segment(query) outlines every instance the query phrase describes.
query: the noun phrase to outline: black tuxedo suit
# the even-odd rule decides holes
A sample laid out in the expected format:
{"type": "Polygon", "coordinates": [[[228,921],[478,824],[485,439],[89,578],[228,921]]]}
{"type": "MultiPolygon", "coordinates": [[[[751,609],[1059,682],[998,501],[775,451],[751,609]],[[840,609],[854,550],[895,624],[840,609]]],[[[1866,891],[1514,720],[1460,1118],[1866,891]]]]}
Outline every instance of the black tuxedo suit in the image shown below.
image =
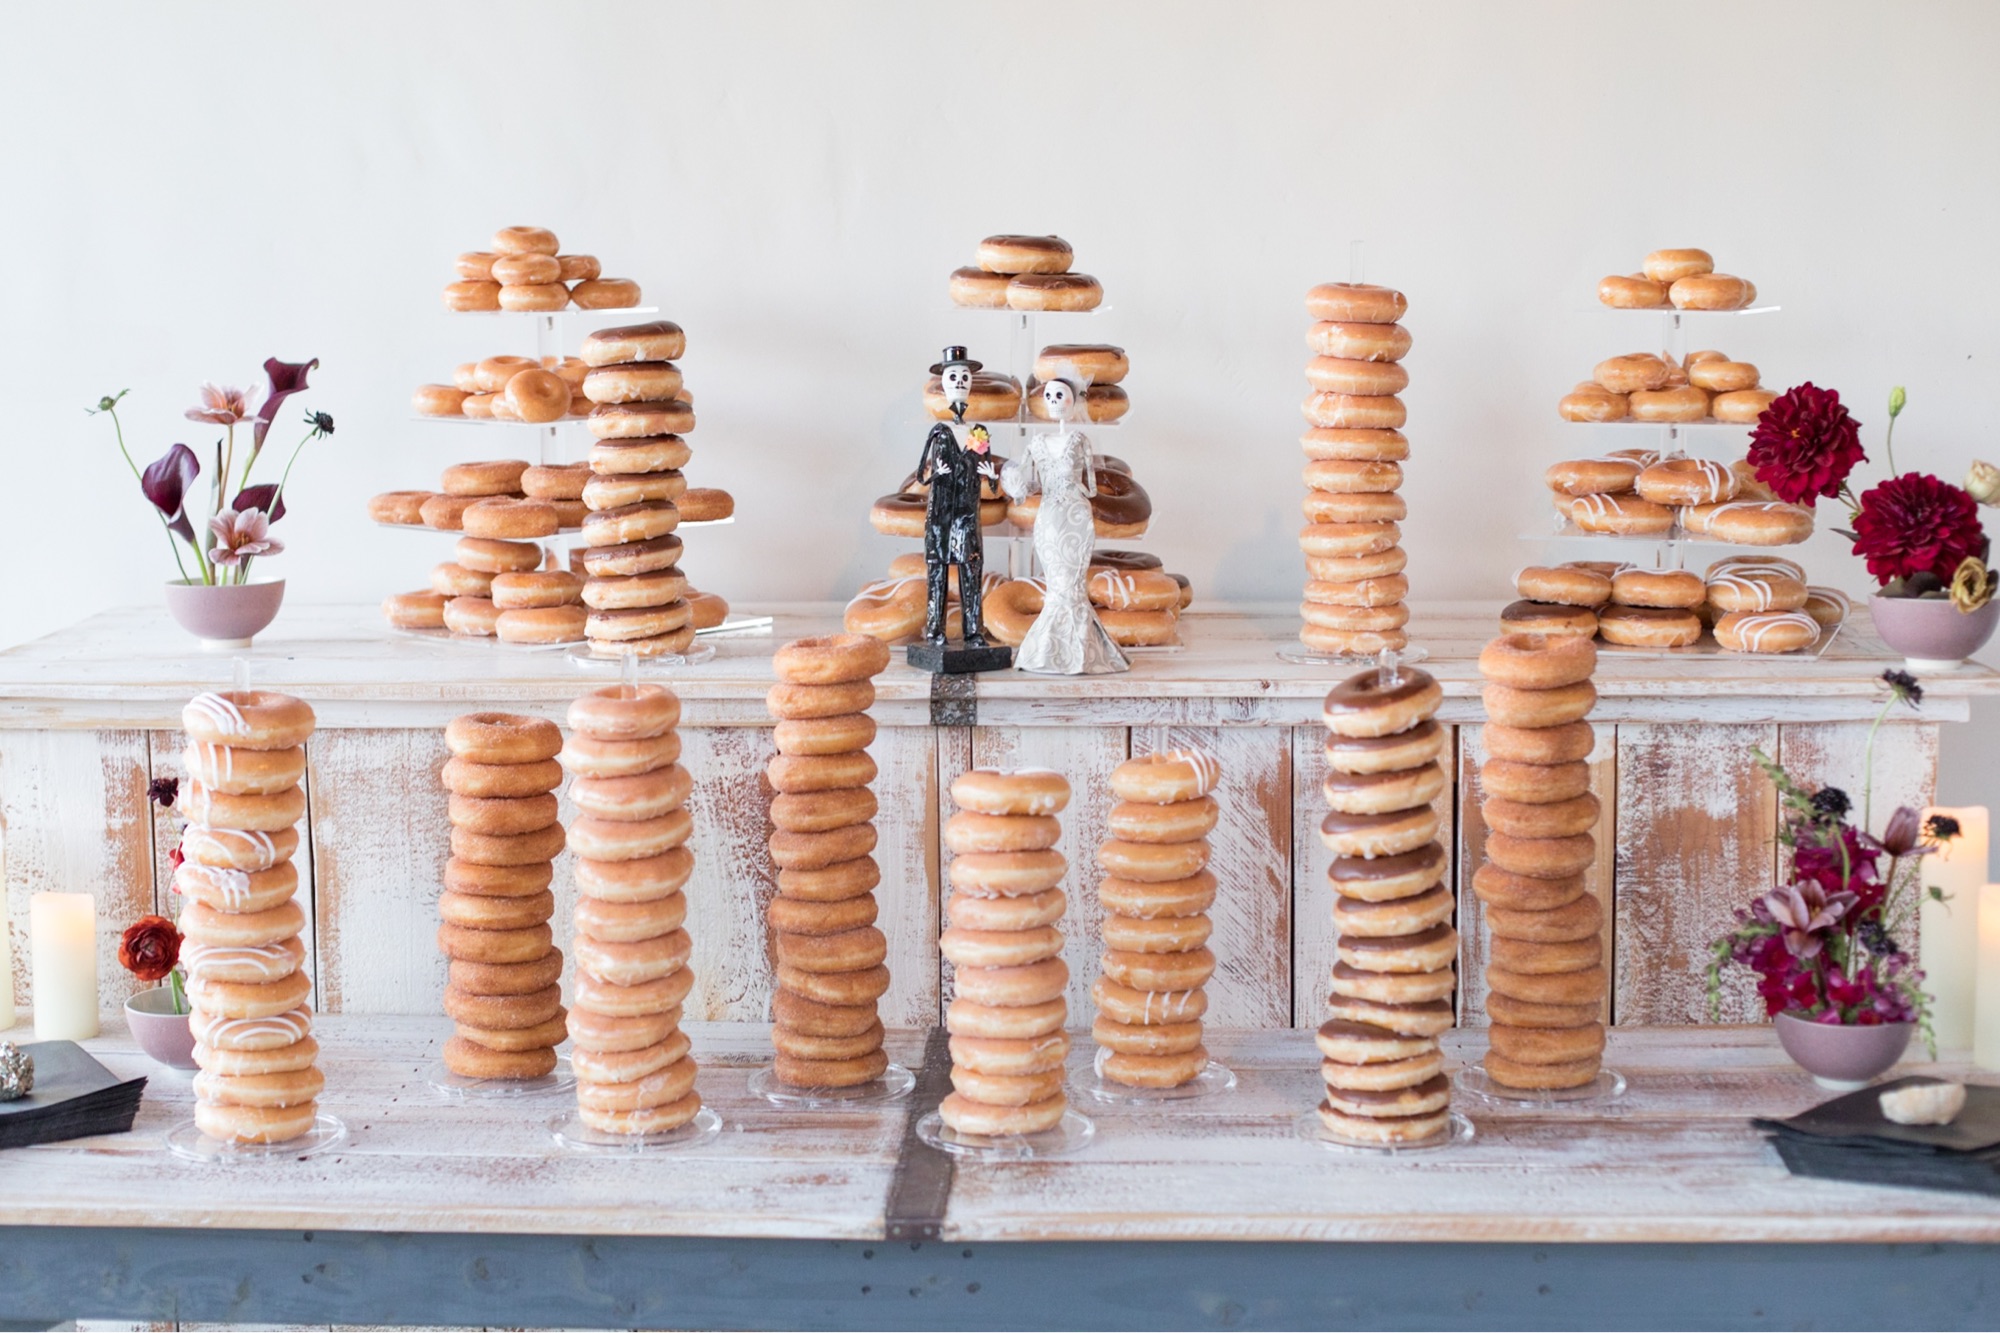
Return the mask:
{"type": "Polygon", "coordinates": [[[928,486],[925,546],[928,605],[923,639],[932,644],[944,643],[950,567],[958,568],[965,645],[972,647],[986,647],[983,622],[983,546],[980,506],[982,477],[997,477],[997,465],[991,457],[963,448],[952,425],[940,421],[930,430],[915,477],[928,486]]]}

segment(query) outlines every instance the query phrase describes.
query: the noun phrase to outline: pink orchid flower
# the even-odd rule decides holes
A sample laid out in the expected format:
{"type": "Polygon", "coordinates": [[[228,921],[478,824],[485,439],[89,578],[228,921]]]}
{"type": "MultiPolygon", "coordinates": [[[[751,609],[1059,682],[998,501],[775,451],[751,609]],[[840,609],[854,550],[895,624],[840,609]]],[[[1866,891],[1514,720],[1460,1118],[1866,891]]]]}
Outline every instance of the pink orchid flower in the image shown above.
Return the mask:
{"type": "Polygon", "coordinates": [[[1793,955],[1802,959],[1816,957],[1823,946],[1818,934],[1837,923],[1856,899],[1854,893],[1843,891],[1829,894],[1816,881],[1804,881],[1780,886],[1765,896],[1764,903],[1775,921],[1786,927],[1784,939],[1793,955]]]}
{"type": "Polygon", "coordinates": [[[201,404],[187,410],[184,416],[192,421],[228,426],[252,419],[255,414],[249,403],[249,391],[205,381],[200,389],[201,404]]]}
{"type": "Polygon", "coordinates": [[[283,550],[283,544],[269,536],[269,518],[260,510],[245,511],[231,509],[211,519],[209,526],[217,541],[210,555],[216,564],[235,565],[241,560],[261,555],[275,555],[283,550]]]}

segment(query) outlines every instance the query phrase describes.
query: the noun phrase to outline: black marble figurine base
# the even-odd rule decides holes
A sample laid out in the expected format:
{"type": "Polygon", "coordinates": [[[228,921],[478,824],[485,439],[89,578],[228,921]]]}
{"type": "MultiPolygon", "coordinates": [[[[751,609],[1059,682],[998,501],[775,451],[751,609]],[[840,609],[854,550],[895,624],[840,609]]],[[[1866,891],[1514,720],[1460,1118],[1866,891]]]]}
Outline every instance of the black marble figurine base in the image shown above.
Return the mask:
{"type": "Polygon", "coordinates": [[[957,641],[940,645],[918,643],[909,645],[906,650],[906,660],[910,666],[936,674],[966,674],[1008,669],[1012,662],[1012,649],[1005,646],[967,647],[957,641]]]}

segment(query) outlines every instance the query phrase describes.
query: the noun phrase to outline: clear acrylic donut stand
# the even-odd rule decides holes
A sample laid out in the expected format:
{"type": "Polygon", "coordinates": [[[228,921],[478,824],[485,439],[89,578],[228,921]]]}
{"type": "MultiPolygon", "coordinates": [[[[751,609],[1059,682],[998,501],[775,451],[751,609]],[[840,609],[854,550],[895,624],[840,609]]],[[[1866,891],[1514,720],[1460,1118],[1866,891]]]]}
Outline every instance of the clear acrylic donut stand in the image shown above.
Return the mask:
{"type": "Polygon", "coordinates": [[[1178,1102],[1223,1094],[1237,1087],[1237,1076],[1228,1067],[1212,1059],[1195,1077],[1186,1083],[1171,1087],[1139,1087],[1118,1082],[1104,1075],[1104,1066],[1112,1052],[1101,1047],[1094,1057],[1089,1071],[1081,1081],[1082,1091],[1096,1101],[1107,1105],[1146,1106],[1178,1102]]]}
{"type": "Polygon", "coordinates": [[[719,1135],[723,1121],[716,1111],[704,1105],[690,1121],[673,1129],[650,1133],[625,1134],[602,1131],[585,1124],[576,1110],[552,1117],[544,1123],[556,1144],[567,1151],[585,1154],[622,1155],[640,1155],[683,1150],[701,1145],[719,1135]]]}
{"type": "Polygon", "coordinates": [[[932,1111],[920,1119],[916,1128],[917,1138],[929,1147],[954,1156],[994,1162],[1028,1161],[1072,1155],[1087,1147],[1095,1135],[1095,1122],[1074,1109],[1066,1109],[1060,1121],[1051,1128],[1033,1133],[1013,1136],[990,1136],[962,1133],[945,1124],[940,1111],[932,1111]]]}
{"type": "Polygon", "coordinates": [[[806,1110],[843,1109],[895,1102],[908,1096],[915,1084],[915,1075],[906,1067],[891,1061],[880,1076],[866,1083],[848,1087],[805,1087],[786,1083],[778,1076],[774,1062],[752,1071],[747,1083],[749,1092],[778,1107],[806,1110]]]}
{"type": "Polygon", "coordinates": [[[442,1099],[455,1102],[501,1101],[552,1095],[573,1089],[576,1082],[568,1057],[559,1056],[550,1074],[524,1079],[469,1077],[453,1073],[441,1058],[426,1068],[426,1081],[442,1099]]]}
{"type": "Polygon", "coordinates": [[[1497,1081],[1481,1065],[1467,1065],[1454,1072],[1453,1083],[1458,1090],[1487,1103],[1554,1107],[1566,1104],[1599,1104],[1621,1098],[1628,1088],[1626,1077],[1616,1069],[1604,1068],[1588,1083],[1567,1089],[1523,1089],[1510,1087],[1497,1081]]]}
{"type": "Polygon", "coordinates": [[[1405,1143],[1380,1143],[1349,1139],[1336,1134],[1322,1118],[1318,1108],[1296,1117],[1294,1131],[1297,1137],[1324,1150],[1338,1153],[1388,1157],[1427,1154],[1469,1143],[1476,1138],[1476,1128],[1470,1118],[1458,1111],[1448,1112],[1446,1128],[1424,1139],[1405,1143]]]}

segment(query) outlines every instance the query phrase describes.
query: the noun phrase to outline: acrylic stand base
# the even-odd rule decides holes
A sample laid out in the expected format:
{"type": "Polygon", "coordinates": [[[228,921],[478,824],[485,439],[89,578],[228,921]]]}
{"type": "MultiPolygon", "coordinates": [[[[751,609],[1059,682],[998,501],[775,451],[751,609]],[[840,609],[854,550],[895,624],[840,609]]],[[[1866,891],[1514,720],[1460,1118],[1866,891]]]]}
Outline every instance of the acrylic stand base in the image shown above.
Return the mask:
{"type": "Polygon", "coordinates": [[[621,1134],[607,1133],[587,1126],[575,1111],[549,1119],[547,1126],[558,1145],[567,1150],[582,1153],[618,1154],[638,1154],[679,1150],[700,1144],[720,1133],[721,1117],[713,1110],[704,1106],[689,1122],[668,1131],[645,1134],[621,1134]]]}
{"type": "Polygon", "coordinates": [[[448,1101],[506,1100],[541,1096],[569,1090],[575,1086],[575,1078],[567,1057],[559,1057],[555,1069],[547,1075],[529,1079],[481,1078],[462,1076],[451,1071],[442,1060],[434,1062],[426,1071],[426,1079],[430,1086],[448,1101]]]}
{"type": "Polygon", "coordinates": [[[1024,1161],[1069,1155],[1079,1151],[1091,1141],[1095,1132],[1095,1123],[1074,1110],[1066,1110],[1059,1124],[1047,1130],[1020,1136],[988,1136],[962,1133],[945,1125],[939,1112],[931,1112],[918,1121],[917,1132],[919,1139],[932,1148],[957,1156],[993,1161],[1024,1161]]]}
{"type": "Polygon", "coordinates": [[[1181,1101],[1221,1094],[1235,1088],[1237,1081],[1234,1072],[1213,1059],[1192,1081],[1173,1087],[1137,1087],[1110,1080],[1103,1075],[1103,1066],[1111,1051],[1099,1049],[1089,1072],[1078,1081],[1082,1091],[1099,1102],[1113,1105],[1140,1106],[1181,1101]]]}
{"type": "Polygon", "coordinates": [[[567,654],[571,662],[580,669],[618,670],[628,658],[633,659],[642,671],[648,668],[669,669],[696,665],[709,661],[717,655],[714,645],[697,640],[685,654],[638,655],[604,650],[586,642],[570,647],[567,654]]]}
{"type": "Polygon", "coordinates": [[[346,1140],[347,1132],[342,1120],[322,1113],[317,1116],[311,1129],[301,1137],[278,1143],[242,1143],[215,1139],[202,1132],[191,1118],[176,1126],[166,1135],[166,1147],[174,1157],[193,1162],[233,1165],[312,1156],[337,1147],[346,1140]]]}
{"type": "MultiPolygon", "coordinates": [[[[1277,658],[1296,665],[1320,666],[1335,666],[1347,669],[1360,670],[1379,665],[1377,654],[1328,654],[1316,652],[1301,645],[1278,649],[1277,658]]],[[[1417,646],[1410,646],[1396,651],[1397,665],[1413,665],[1428,659],[1428,650],[1417,646]]]]}
{"type": "Polygon", "coordinates": [[[1012,649],[1002,645],[983,647],[968,647],[958,641],[939,645],[920,642],[906,647],[906,661],[912,667],[935,674],[958,675],[1008,669],[1012,662],[1012,649]]]}
{"type": "Polygon", "coordinates": [[[1625,1077],[1614,1069],[1602,1069],[1590,1083],[1568,1089],[1518,1089],[1498,1083],[1480,1065],[1468,1065],[1457,1070],[1453,1076],[1454,1087],[1468,1095],[1487,1102],[1517,1105],[1549,1105],[1605,1102],[1621,1097],[1628,1087],[1625,1077]]]}
{"type": "Polygon", "coordinates": [[[1458,1112],[1450,1113],[1446,1129],[1423,1140],[1406,1143],[1385,1144],[1348,1140],[1333,1134],[1315,1109],[1300,1116],[1294,1123],[1298,1138],[1332,1152],[1393,1156],[1431,1152],[1471,1142],[1477,1135],[1471,1119],[1458,1112]]]}
{"type": "Polygon", "coordinates": [[[914,1086],[915,1078],[911,1070],[891,1062],[881,1076],[867,1083],[850,1087],[799,1087],[779,1081],[773,1065],[762,1066],[750,1075],[747,1086],[750,1093],[777,1106],[802,1109],[835,1108],[875,1105],[899,1100],[907,1096],[914,1086]]]}

